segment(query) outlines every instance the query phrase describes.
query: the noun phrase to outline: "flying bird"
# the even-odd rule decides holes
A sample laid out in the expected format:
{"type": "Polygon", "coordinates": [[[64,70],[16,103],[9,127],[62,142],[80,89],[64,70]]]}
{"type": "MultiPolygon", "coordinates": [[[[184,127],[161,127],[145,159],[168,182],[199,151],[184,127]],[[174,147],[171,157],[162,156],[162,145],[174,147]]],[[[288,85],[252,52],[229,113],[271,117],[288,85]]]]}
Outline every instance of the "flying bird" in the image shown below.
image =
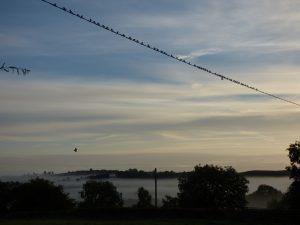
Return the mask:
{"type": "Polygon", "coordinates": [[[72,151],[76,152],[79,150],[75,147],[76,148],[72,151]]]}

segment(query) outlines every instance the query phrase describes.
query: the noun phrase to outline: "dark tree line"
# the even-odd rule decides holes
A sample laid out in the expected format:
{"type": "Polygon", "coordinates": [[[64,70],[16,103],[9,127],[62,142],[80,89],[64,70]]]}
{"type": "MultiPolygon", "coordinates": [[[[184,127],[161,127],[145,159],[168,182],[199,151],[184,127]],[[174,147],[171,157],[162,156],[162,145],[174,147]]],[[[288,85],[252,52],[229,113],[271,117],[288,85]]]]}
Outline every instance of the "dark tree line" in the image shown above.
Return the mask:
{"type": "Polygon", "coordinates": [[[37,178],[25,183],[13,182],[0,182],[0,212],[21,211],[42,211],[61,210],[70,209],[75,206],[75,202],[63,191],[63,187],[54,185],[53,183],[47,180],[37,178]]]}
{"type": "MultiPolygon", "coordinates": [[[[135,168],[132,168],[124,171],[116,170],[92,170],[94,169],[80,171],[66,172],[68,173],[58,174],[59,175],[65,175],[69,176],[73,175],[82,176],[88,176],[89,179],[103,179],[112,177],[121,178],[127,178],[148,179],[153,179],[154,175],[153,171],[149,171],[139,170],[135,168]]],[[[158,172],[157,173],[157,178],[161,179],[166,178],[177,178],[185,173],[185,172],[164,171],[160,171],[158,172]]]]}
{"type": "MultiPolygon", "coordinates": [[[[21,211],[49,211],[64,210],[76,208],[118,208],[123,207],[123,202],[122,194],[118,192],[116,187],[110,181],[88,181],[83,185],[83,189],[80,193],[82,201],[77,203],[68,196],[63,190],[63,186],[57,186],[52,182],[38,178],[25,183],[9,182],[0,182],[0,212],[21,211]]],[[[182,207],[189,208],[226,208],[231,209],[242,208],[246,205],[245,196],[247,189],[247,180],[230,167],[224,168],[210,165],[202,166],[198,165],[193,172],[186,173],[179,178],[179,192],[177,197],[166,196],[163,200],[163,207],[168,208],[182,207]]],[[[138,202],[132,207],[137,208],[153,208],[152,197],[149,191],[142,187],[137,190],[138,202]]]]}
{"type": "MultiPolygon", "coordinates": [[[[77,203],[68,196],[64,191],[62,186],[56,186],[54,183],[43,179],[37,178],[25,183],[11,182],[0,182],[0,213],[19,211],[51,211],[72,209],[76,207],[83,208],[118,208],[123,207],[123,202],[122,194],[118,192],[116,187],[110,181],[89,181],[84,184],[81,193],[82,201],[77,203]]],[[[164,208],[200,208],[229,209],[233,210],[245,208],[247,203],[246,198],[246,194],[248,191],[248,182],[243,175],[239,174],[231,167],[222,167],[211,165],[197,165],[192,172],[182,173],[178,180],[178,186],[179,192],[176,197],[166,196],[162,201],[164,208]]],[[[282,201],[272,203],[272,207],[282,207],[290,209],[300,209],[300,142],[295,142],[295,144],[291,144],[288,149],[290,161],[290,166],[286,167],[293,181],[288,190],[283,196],[282,201]]],[[[132,207],[139,208],[153,208],[152,199],[150,192],[142,187],[137,190],[138,202],[132,207]]],[[[265,185],[261,185],[258,190],[253,194],[267,196],[278,194],[276,190],[269,186],[265,185]]],[[[140,171],[133,169],[120,173],[126,177],[138,174],[145,176],[144,171],[140,171]]]]}

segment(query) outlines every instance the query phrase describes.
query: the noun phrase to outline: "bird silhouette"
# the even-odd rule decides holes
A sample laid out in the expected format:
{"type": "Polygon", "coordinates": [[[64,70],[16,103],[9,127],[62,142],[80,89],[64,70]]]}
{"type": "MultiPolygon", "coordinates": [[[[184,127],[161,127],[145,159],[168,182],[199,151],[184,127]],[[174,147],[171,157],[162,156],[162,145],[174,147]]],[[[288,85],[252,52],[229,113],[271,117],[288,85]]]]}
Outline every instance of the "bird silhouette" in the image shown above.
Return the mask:
{"type": "Polygon", "coordinates": [[[75,146],[74,152],[77,152],[78,150],[75,146]]]}

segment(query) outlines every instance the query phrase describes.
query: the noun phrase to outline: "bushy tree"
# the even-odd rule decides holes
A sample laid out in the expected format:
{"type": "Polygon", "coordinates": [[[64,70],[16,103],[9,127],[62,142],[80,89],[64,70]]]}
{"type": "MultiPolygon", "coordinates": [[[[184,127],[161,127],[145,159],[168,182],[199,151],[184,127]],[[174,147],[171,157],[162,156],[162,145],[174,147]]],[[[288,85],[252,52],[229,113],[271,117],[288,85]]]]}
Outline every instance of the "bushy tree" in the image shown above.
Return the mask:
{"type": "Polygon", "coordinates": [[[179,189],[178,198],[180,207],[193,208],[207,208],[230,209],[239,209],[245,207],[246,203],[245,195],[248,191],[248,182],[243,176],[239,174],[231,167],[227,167],[223,168],[218,166],[208,165],[203,166],[199,165],[195,167],[193,171],[179,178],[179,183],[178,185],[179,189]]]}
{"type": "Polygon", "coordinates": [[[81,207],[92,208],[111,208],[122,207],[123,203],[122,194],[118,192],[116,188],[111,182],[107,181],[87,181],[83,186],[83,190],[80,194],[83,199],[83,201],[80,205],[81,207]]]}
{"type": "Polygon", "coordinates": [[[289,148],[286,150],[289,152],[288,154],[290,161],[290,166],[286,167],[290,174],[290,178],[294,179],[296,181],[300,181],[300,142],[296,141],[294,144],[290,144],[289,148]]]}
{"type": "Polygon", "coordinates": [[[299,205],[300,199],[300,181],[296,181],[292,182],[288,189],[287,193],[284,195],[282,203],[283,203],[283,205],[290,209],[300,209],[300,203],[299,205]]]}
{"type": "Polygon", "coordinates": [[[282,192],[278,190],[271,186],[264,184],[260,185],[259,185],[256,191],[251,194],[250,193],[247,197],[248,203],[249,201],[248,207],[261,208],[277,208],[281,205],[278,203],[282,200],[283,194],[282,192]]]}
{"type": "Polygon", "coordinates": [[[287,192],[284,196],[283,199],[283,203],[287,208],[296,209],[300,209],[300,203],[299,205],[300,199],[300,142],[296,141],[294,144],[290,144],[289,148],[286,150],[290,153],[288,154],[290,161],[290,166],[286,167],[290,174],[290,178],[294,180],[289,187],[287,192]]]}
{"type": "Polygon", "coordinates": [[[29,181],[29,182],[18,185],[13,191],[14,197],[14,201],[12,204],[11,209],[17,211],[47,211],[71,209],[74,205],[73,200],[69,198],[68,194],[64,193],[62,186],[56,186],[51,182],[47,180],[37,178],[29,181]]]}
{"type": "Polygon", "coordinates": [[[263,184],[261,186],[260,184],[255,192],[253,192],[253,195],[255,195],[259,197],[264,196],[275,196],[280,195],[278,196],[282,195],[282,192],[269,185],[263,184]]]}
{"type": "Polygon", "coordinates": [[[162,199],[162,208],[178,208],[179,206],[179,202],[177,197],[173,197],[168,195],[164,195],[166,196],[162,199]]]}
{"type": "Polygon", "coordinates": [[[152,202],[152,197],[149,191],[143,188],[143,187],[139,187],[137,193],[138,197],[138,201],[136,205],[134,205],[134,207],[141,208],[151,208],[153,207],[152,202]]]}
{"type": "Polygon", "coordinates": [[[16,182],[1,182],[0,180],[0,213],[5,213],[9,211],[12,206],[13,202],[15,202],[14,189],[20,185],[20,183],[16,182]]]}

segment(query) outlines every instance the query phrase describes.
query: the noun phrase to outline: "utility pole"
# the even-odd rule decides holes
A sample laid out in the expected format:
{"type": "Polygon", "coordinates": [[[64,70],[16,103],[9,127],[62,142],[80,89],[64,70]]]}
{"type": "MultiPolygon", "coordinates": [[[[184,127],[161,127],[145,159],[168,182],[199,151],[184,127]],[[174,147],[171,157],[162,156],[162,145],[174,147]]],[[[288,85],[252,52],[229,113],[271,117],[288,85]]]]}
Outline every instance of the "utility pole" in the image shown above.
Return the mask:
{"type": "Polygon", "coordinates": [[[155,207],[157,210],[157,169],[155,168],[154,172],[155,186],[155,207]]]}

